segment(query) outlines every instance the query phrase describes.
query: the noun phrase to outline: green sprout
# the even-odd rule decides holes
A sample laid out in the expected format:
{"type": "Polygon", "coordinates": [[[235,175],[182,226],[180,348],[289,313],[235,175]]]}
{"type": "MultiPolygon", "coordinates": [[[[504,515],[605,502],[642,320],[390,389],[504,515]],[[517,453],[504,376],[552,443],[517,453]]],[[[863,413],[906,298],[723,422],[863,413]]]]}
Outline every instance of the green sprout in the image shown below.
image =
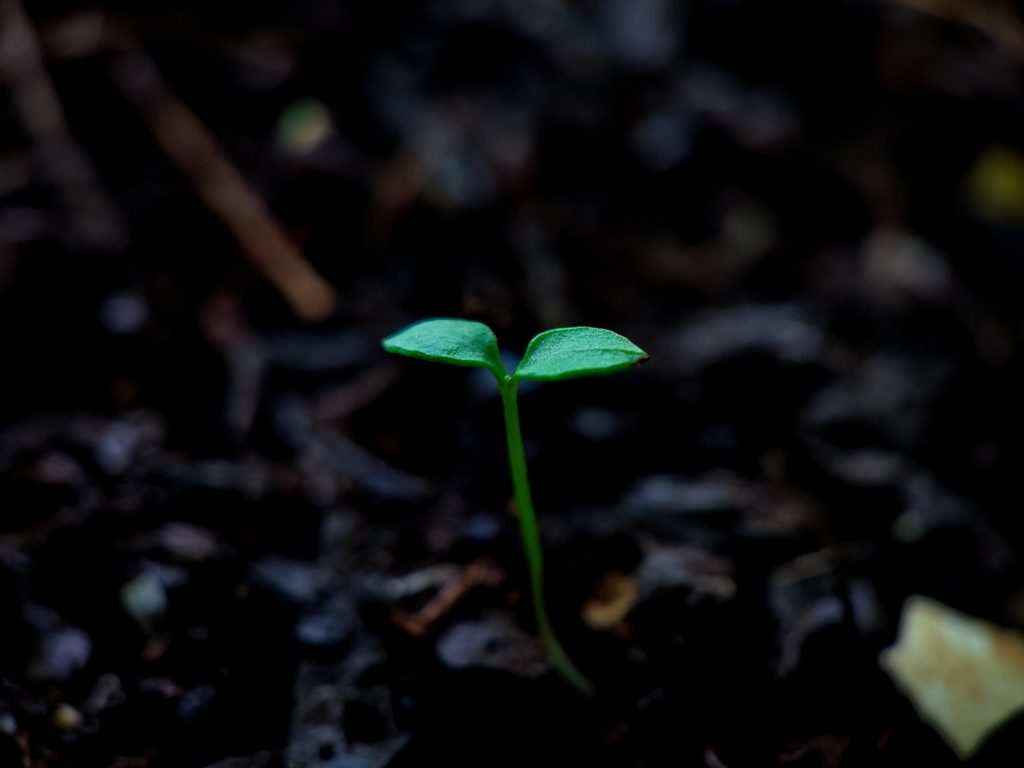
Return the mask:
{"type": "Polygon", "coordinates": [[[539,531],[529,483],[518,410],[517,391],[522,380],[551,381],[611,373],[632,368],[646,359],[647,354],[626,338],[609,330],[590,327],[571,327],[548,330],[534,337],[515,371],[509,375],[500,357],[496,335],[483,323],[458,319],[437,318],[415,323],[382,340],[384,349],[389,352],[430,361],[488,369],[497,380],[503,404],[509,460],[516,507],[528,569],[533,608],[540,638],[553,667],[582,692],[592,694],[592,685],[572,662],[555,635],[546,610],[543,589],[543,559],[539,531]]]}

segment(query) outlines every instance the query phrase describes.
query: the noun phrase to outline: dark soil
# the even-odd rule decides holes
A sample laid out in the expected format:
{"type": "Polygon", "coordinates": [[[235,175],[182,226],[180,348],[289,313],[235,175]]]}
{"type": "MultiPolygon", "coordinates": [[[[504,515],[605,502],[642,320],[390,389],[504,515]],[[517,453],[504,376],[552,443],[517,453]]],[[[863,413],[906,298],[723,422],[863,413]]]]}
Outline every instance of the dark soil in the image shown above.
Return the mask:
{"type": "MultiPolygon", "coordinates": [[[[385,768],[530,765],[755,767],[955,766],[960,762],[879,667],[907,597],[919,593],[1001,625],[1024,630],[1024,408],[1024,160],[1020,24],[1011,4],[950,1],[936,17],[898,2],[670,0],[213,3],[4,2],[6,23],[22,11],[67,123],[56,140],[18,93],[29,74],[6,75],[0,103],[0,766],[385,768]],[[588,700],[546,667],[535,636],[505,460],[499,397],[486,373],[388,358],[378,340],[408,322],[437,314],[487,321],[513,360],[536,331],[581,323],[619,330],[650,352],[650,363],[626,375],[524,388],[520,408],[547,553],[549,606],[562,641],[599,692],[588,700]],[[160,137],[154,82],[189,109],[339,300],[319,316],[266,275],[160,137]],[[584,620],[617,586],[637,595],[606,623],[584,620]],[[75,178],[64,140],[86,160],[86,181],[75,178]],[[162,77],[131,86],[143,61],[162,77]]],[[[986,742],[970,766],[1020,766],[1024,757],[1024,716],[986,742]]],[[[6,61],[29,61],[10,39],[0,41],[6,61]]]]}

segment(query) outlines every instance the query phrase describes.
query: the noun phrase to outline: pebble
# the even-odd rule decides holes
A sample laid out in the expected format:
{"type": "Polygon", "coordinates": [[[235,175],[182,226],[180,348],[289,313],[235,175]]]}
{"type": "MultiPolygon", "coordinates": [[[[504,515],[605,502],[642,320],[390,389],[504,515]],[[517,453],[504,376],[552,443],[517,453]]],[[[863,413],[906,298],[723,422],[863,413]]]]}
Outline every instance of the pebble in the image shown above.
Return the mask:
{"type": "Polygon", "coordinates": [[[182,522],[171,522],[161,527],[154,535],[154,541],[159,548],[177,560],[192,563],[215,559],[222,554],[222,549],[214,533],[206,528],[182,522]]]}
{"type": "Polygon", "coordinates": [[[737,589],[731,564],[708,551],[695,546],[667,544],[650,541],[644,543],[643,559],[636,572],[635,576],[641,600],[660,590],[684,587],[691,590],[690,603],[699,603],[706,599],[716,602],[727,602],[733,598],[737,589]]]}
{"type": "Polygon", "coordinates": [[[574,431],[583,437],[594,442],[605,442],[611,440],[623,432],[623,420],[621,416],[610,410],[597,407],[584,407],[576,410],[570,417],[570,424],[574,431]]]}
{"type": "Polygon", "coordinates": [[[17,733],[18,725],[14,716],[9,713],[0,714],[0,733],[9,736],[13,736],[17,733]]]}
{"type": "Polygon", "coordinates": [[[350,597],[343,594],[337,594],[330,597],[298,620],[295,631],[297,640],[308,649],[325,650],[340,650],[350,639],[358,624],[358,613],[350,597]]]}
{"type": "Polygon", "coordinates": [[[652,475],[639,481],[623,497],[621,507],[632,517],[639,518],[669,515],[719,515],[733,513],[745,506],[750,499],[750,492],[733,479],[728,477],[697,480],[671,475],[652,475]]]}
{"type": "Polygon", "coordinates": [[[83,722],[83,716],[77,709],[66,703],[59,703],[52,713],[51,720],[54,726],[61,730],[69,731],[79,729],[83,722]]]}
{"type": "Polygon", "coordinates": [[[110,707],[122,703],[127,697],[122,687],[120,678],[114,674],[104,674],[99,677],[84,706],[85,712],[91,715],[95,715],[110,707]]]}
{"type": "Polygon", "coordinates": [[[546,668],[543,652],[538,643],[508,618],[497,614],[491,614],[481,619],[458,623],[449,629],[441,638],[437,646],[438,655],[444,664],[451,668],[462,669],[476,666],[502,670],[526,677],[539,677],[546,668]]]}
{"type": "Polygon", "coordinates": [[[150,311],[144,297],[138,291],[130,290],[112,294],[102,303],[99,309],[100,322],[108,332],[115,336],[127,336],[139,333],[144,330],[150,318],[150,311]]]}
{"type": "Polygon", "coordinates": [[[799,308],[790,304],[772,305],[756,305],[750,304],[702,313],[675,334],[673,342],[673,359],[686,371],[700,371],[722,361],[751,353],[764,353],[781,362],[791,365],[804,365],[820,361],[824,353],[825,335],[799,308]]]}
{"type": "Polygon", "coordinates": [[[135,619],[143,628],[150,630],[157,619],[166,611],[168,603],[165,587],[158,575],[146,569],[128,582],[122,587],[120,596],[122,605],[127,613],[135,619]]]}
{"type": "Polygon", "coordinates": [[[275,131],[275,137],[278,143],[289,151],[299,154],[307,154],[321,146],[330,136],[333,130],[331,114],[325,104],[314,98],[302,98],[290,103],[279,116],[275,131]]]}
{"type": "Polygon", "coordinates": [[[235,756],[220,760],[215,763],[208,764],[205,768],[268,768],[275,764],[274,753],[269,751],[263,751],[245,756],[235,756]]]}
{"type": "Polygon", "coordinates": [[[85,665],[88,661],[92,652],[92,642],[90,636],[82,629],[64,624],[57,613],[43,606],[32,605],[25,608],[25,620],[38,632],[35,650],[26,670],[28,678],[39,681],[49,681],[66,680],[85,665]]]}
{"type": "Polygon", "coordinates": [[[304,562],[277,557],[267,557],[253,567],[253,576],[256,581],[269,587],[292,602],[303,603],[311,601],[316,595],[322,580],[315,566],[304,562]]]}

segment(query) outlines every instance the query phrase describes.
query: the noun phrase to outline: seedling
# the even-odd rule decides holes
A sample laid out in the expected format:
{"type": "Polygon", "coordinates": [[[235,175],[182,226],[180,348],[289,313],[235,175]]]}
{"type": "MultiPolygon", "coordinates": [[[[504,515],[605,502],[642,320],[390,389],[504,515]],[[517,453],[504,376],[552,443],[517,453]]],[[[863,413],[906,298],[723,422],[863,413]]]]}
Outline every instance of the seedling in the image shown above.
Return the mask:
{"type": "Polygon", "coordinates": [[[585,693],[593,693],[591,684],[572,662],[556,637],[547,614],[543,591],[543,559],[539,533],[529,482],[518,411],[517,391],[522,380],[553,381],[611,373],[632,368],[647,358],[645,352],[623,336],[608,330],[590,327],[572,327],[549,330],[534,337],[515,371],[509,374],[500,358],[495,334],[484,324],[468,320],[439,318],[415,323],[383,340],[384,350],[420,359],[456,365],[486,368],[493,374],[498,384],[503,404],[510,469],[522,540],[528,567],[533,608],[540,638],[554,667],[571,683],[585,693]]]}

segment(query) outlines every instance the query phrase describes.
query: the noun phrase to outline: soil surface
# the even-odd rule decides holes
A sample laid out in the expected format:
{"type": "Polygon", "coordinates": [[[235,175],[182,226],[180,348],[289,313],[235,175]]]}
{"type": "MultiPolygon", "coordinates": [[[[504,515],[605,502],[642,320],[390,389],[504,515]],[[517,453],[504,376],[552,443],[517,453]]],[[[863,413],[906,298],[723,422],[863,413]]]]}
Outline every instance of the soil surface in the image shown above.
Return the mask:
{"type": "MultiPolygon", "coordinates": [[[[155,768],[407,768],[411,766],[951,767],[961,763],[877,664],[909,596],[921,594],[1003,626],[1024,630],[1024,310],[1023,26],[1013,3],[700,0],[150,3],[0,2],[0,508],[0,766],[155,768]],[[487,372],[387,357],[381,337],[430,315],[475,318],[494,327],[511,364],[539,330],[582,324],[616,329],[651,353],[648,365],[611,377],[522,387],[523,430],[546,550],[548,605],[561,640],[598,692],[588,700],[548,668],[536,638],[510,489],[499,398],[487,372]]],[[[1024,716],[989,738],[969,766],[1021,766],[1024,716]]]]}

